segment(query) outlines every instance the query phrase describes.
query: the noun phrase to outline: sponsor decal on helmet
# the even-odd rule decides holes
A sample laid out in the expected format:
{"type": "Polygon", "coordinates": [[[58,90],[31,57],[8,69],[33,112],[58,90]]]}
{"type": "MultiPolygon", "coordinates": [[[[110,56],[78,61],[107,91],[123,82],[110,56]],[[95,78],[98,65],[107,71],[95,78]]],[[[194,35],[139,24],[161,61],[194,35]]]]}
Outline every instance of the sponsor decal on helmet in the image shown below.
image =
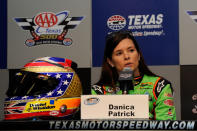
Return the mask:
{"type": "Polygon", "coordinates": [[[49,101],[44,101],[36,102],[38,101],[35,101],[27,103],[26,107],[24,111],[24,113],[31,112],[45,111],[49,111],[54,109],[57,107],[55,106],[50,104],[49,101]]]}
{"type": "Polygon", "coordinates": [[[7,103],[4,104],[4,110],[5,114],[18,114],[22,113],[25,108],[25,106],[27,102],[21,102],[23,101],[19,102],[21,101],[17,102],[7,103]]]}
{"type": "Polygon", "coordinates": [[[59,113],[59,111],[52,111],[48,113],[50,114],[49,115],[53,116],[57,116],[59,113]]]}
{"type": "Polygon", "coordinates": [[[30,47],[33,46],[43,44],[56,44],[68,46],[72,44],[72,39],[70,38],[65,38],[65,37],[67,34],[69,29],[73,29],[77,27],[84,18],[84,16],[74,17],[69,17],[69,11],[63,11],[58,13],[48,12],[43,12],[39,13],[32,18],[15,18],[15,20],[20,27],[22,27],[22,29],[30,31],[30,35],[31,34],[33,38],[29,39],[26,40],[25,44],[30,47]]]}
{"type": "Polygon", "coordinates": [[[99,98],[93,97],[89,97],[91,98],[86,98],[88,99],[84,100],[84,104],[87,105],[94,105],[98,103],[100,101],[99,98]]]}

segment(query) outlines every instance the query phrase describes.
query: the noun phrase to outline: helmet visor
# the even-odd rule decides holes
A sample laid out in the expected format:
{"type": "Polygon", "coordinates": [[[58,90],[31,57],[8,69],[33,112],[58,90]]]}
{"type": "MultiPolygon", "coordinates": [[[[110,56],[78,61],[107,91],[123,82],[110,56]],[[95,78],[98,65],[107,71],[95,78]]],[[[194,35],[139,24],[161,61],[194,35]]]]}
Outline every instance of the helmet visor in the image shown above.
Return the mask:
{"type": "Polygon", "coordinates": [[[20,71],[16,73],[15,74],[12,78],[9,83],[9,87],[6,93],[8,97],[19,96],[35,96],[43,94],[48,92],[54,90],[59,83],[59,79],[58,81],[56,78],[45,75],[38,73],[31,72],[25,71],[20,71]]]}

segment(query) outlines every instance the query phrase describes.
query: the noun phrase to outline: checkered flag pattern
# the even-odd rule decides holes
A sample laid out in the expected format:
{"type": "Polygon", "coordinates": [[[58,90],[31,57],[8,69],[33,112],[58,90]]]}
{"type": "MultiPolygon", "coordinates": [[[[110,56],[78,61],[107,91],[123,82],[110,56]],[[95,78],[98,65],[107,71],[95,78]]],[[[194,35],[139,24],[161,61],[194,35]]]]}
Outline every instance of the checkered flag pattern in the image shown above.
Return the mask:
{"type": "Polygon", "coordinates": [[[191,18],[196,22],[197,22],[197,11],[187,11],[188,15],[190,15],[191,18]]]}
{"type": "Polygon", "coordinates": [[[33,26],[36,26],[33,21],[33,19],[29,18],[15,18],[15,20],[20,27],[21,27],[25,30],[32,30],[30,31],[34,30],[33,26]]]}
{"type": "Polygon", "coordinates": [[[66,20],[59,24],[60,25],[66,25],[66,28],[69,29],[73,29],[78,25],[79,25],[81,21],[82,21],[84,17],[83,16],[81,17],[69,17],[65,19],[66,20]]]}
{"type": "MultiPolygon", "coordinates": [[[[68,29],[73,29],[78,25],[79,25],[81,21],[82,21],[84,17],[83,16],[81,17],[69,17],[64,20],[64,21],[59,24],[60,25],[65,25],[65,28],[68,29]]],[[[36,26],[34,22],[33,23],[33,19],[29,18],[15,18],[15,20],[20,27],[21,27],[25,30],[30,30],[30,31],[34,30],[33,26],[36,26]]]]}

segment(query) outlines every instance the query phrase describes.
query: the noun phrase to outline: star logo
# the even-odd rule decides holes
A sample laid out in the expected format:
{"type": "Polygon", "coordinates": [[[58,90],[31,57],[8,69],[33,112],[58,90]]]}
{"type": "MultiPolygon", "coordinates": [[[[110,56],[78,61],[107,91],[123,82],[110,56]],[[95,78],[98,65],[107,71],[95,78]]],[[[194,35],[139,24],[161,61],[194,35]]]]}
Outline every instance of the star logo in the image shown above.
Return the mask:
{"type": "Polygon", "coordinates": [[[67,78],[71,78],[71,76],[68,72],[67,77],[67,78]]]}
{"type": "Polygon", "coordinates": [[[47,96],[52,96],[53,92],[49,91],[51,92],[47,93],[47,96]]]}
{"type": "Polygon", "coordinates": [[[50,76],[52,75],[47,73],[47,74],[45,75],[50,76]]]}
{"type": "Polygon", "coordinates": [[[54,77],[56,77],[56,79],[61,78],[61,76],[62,75],[58,74],[54,77]]]}
{"type": "Polygon", "coordinates": [[[61,89],[57,91],[58,92],[56,93],[61,95],[63,92],[61,89]]]}
{"type": "Polygon", "coordinates": [[[42,96],[40,95],[36,96],[39,98],[42,96]]]}
{"type": "Polygon", "coordinates": [[[68,85],[69,83],[67,80],[65,81],[63,81],[63,85],[68,85]]]}
{"type": "Polygon", "coordinates": [[[14,97],[12,97],[11,100],[17,98],[16,96],[14,97]]]}
{"type": "Polygon", "coordinates": [[[29,97],[27,96],[23,96],[22,99],[27,99],[29,97]]]}

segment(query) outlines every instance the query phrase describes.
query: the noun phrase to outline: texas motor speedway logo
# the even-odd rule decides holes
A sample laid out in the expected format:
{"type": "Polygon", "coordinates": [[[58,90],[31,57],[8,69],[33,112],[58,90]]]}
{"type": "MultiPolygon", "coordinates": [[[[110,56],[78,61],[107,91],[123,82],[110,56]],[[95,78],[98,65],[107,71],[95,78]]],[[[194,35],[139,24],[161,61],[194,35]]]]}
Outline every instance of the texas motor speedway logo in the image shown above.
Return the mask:
{"type": "Polygon", "coordinates": [[[109,17],[107,21],[108,28],[112,30],[120,30],[124,28],[127,28],[127,30],[132,30],[133,37],[134,36],[161,36],[165,35],[163,24],[164,18],[164,14],[160,13],[157,13],[153,14],[135,14],[129,15],[125,17],[124,17],[121,15],[114,15],[109,17]],[[128,19],[125,19],[126,18],[128,19]]]}
{"type": "Polygon", "coordinates": [[[107,24],[110,29],[115,30],[120,30],[124,28],[126,24],[126,20],[123,16],[119,15],[113,15],[115,16],[111,16],[107,21],[107,24]]]}
{"type": "Polygon", "coordinates": [[[65,38],[66,34],[67,34],[69,29],[73,29],[79,25],[82,20],[83,20],[84,16],[76,17],[68,17],[69,15],[69,11],[61,11],[63,12],[56,13],[56,14],[52,12],[43,12],[39,13],[35,16],[32,18],[15,18],[15,20],[20,27],[25,30],[29,30],[33,38],[29,39],[26,40],[25,44],[30,47],[33,46],[43,44],[56,44],[68,46],[72,44],[72,39],[70,38],[65,38]]]}

